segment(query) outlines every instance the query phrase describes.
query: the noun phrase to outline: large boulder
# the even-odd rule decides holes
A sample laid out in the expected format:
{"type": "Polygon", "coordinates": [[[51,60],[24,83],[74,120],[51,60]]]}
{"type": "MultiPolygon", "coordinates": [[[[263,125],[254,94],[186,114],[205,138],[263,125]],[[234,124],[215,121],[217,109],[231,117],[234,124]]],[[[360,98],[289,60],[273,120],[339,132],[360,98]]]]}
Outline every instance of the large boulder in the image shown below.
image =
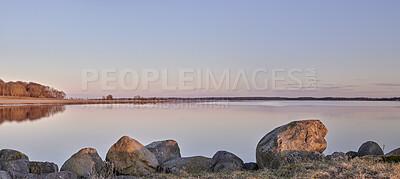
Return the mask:
{"type": "Polygon", "coordinates": [[[212,158],[213,162],[213,166],[211,168],[212,171],[214,172],[233,171],[238,170],[242,170],[244,165],[244,163],[239,157],[232,153],[225,151],[218,151],[212,158]]]}
{"type": "Polygon", "coordinates": [[[400,155],[400,148],[396,148],[398,149],[395,149],[385,155],[400,155]]]}
{"type": "Polygon", "coordinates": [[[28,160],[20,159],[16,160],[14,160],[6,162],[3,167],[3,171],[4,170],[8,171],[12,178],[22,178],[29,173],[29,166],[30,164],[28,160]]]}
{"type": "Polygon", "coordinates": [[[177,158],[181,157],[180,150],[180,149],[177,142],[174,140],[166,140],[162,141],[157,141],[145,146],[148,150],[154,154],[160,164],[165,162],[166,161],[177,158]]]}
{"type": "MultiPolygon", "coordinates": [[[[281,164],[293,163],[300,162],[308,160],[318,160],[320,161],[325,159],[325,155],[320,153],[316,151],[309,152],[305,151],[291,150],[287,150],[279,153],[279,157],[281,157],[281,164]]],[[[271,167],[273,168],[277,168],[280,166],[276,165],[278,166],[271,167]]]]}
{"type": "Polygon", "coordinates": [[[327,144],[324,138],[326,135],[328,130],[321,121],[317,120],[305,120],[301,121],[295,121],[285,125],[276,128],[263,137],[259,142],[256,149],[256,157],[257,163],[260,168],[279,168],[282,164],[287,163],[293,161],[297,161],[298,157],[307,157],[311,159],[315,157],[319,159],[324,156],[315,156],[308,157],[310,153],[311,154],[315,154],[312,152],[317,152],[321,153],[327,148],[327,144]],[[291,156],[296,156],[293,159],[287,158],[291,156]]]}
{"type": "Polygon", "coordinates": [[[105,163],[101,158],[97,152],[97,150],[93,148],[84,148],[79,151],[71,156],[63,165],[60,170],[63,171],[69,171],[75,174],[79,177],[97,175],[95,174],[100,174],[100,173],[102,169],[105,165],[105,163]]]}
{"type": "Polygon", "coordinates": [[[195,156],[193,157],[188,157],[176,158],[168,161],[164,163],[160,166],[160,170],[167,173],[179,174],[182,173],[192,173],[209,172],[213,164],[213,160],[210,158],[205,157],[201,156],[195,156]]]}
{"type": "Polygon", "coordinates": [[[78,178],[77,175],[71,172],[67,171],[59,171],[61,172],[56,172],[43,175],[42,178],[43,179],[76,179],[78,178]]]}
{"type": "Polygon", "coordinates": [[[29,157],[21,152],[15,150],[9,149],[2,149],[0,152],[0,171],[1,169],[5,170],[4,167],[5,164],[10,161],[17,160],[21,159],[29,161],[29,157]]]}
{"type": "Polygon", "coordinates": [[[4,171],[0,171],[0,179],[11,179],[11,177],[8,172],[4,171]]]}
{"type": "Polygon", "coordinates": [[[109,150],[106,156],[106,160],[114,165],[115,171],[117,175],[121,175],[144,176],[156,172],[158,164],[158,160],[156,158],[153,153],[152,153],[139,142],[127,136],[124,136],[115,143],[109,150]]]}
{"type": "Polygon", "coordinates": [[[55,163],[49,162],[40,162],[32,161],[34,162],[30,162],[29,174],[30,173],[31,173],[39,175],[45,174],[49,173],[58,172],[58,167],[55,163]]]}
{"type": "Polygon", "coordinates": [[[368,142],[363,143],[360,147],[358,151],[358,156],[363,157],[361,156],[372,155],[384,155],[383,151],[379,145],[375,142],[371,141],[366,141],[368,142]]]}

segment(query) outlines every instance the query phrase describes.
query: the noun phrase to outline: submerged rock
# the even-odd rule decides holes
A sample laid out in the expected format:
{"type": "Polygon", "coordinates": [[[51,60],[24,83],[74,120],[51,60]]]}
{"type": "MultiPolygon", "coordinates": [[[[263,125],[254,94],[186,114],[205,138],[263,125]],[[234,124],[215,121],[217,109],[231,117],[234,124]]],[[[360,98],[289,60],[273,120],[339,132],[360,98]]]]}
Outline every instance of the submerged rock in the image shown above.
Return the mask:
{"type": "Polygon", "coordinates": [[[117,175],[121,175],[144,176],[156,172],[158,164],[158,160],[156,158],[153,153],[152,153],[139,142],[127,136],[124,136],[115,143],[109,150],[106,157],[106,161],[107,161],[113,164],[117,175]]]}
{"type": "Polygon", "coordinates": [[[244,162],[237,156],[236,155],[226,151],[218,151],[212,158],[213,162],[213,166],[211,168],[212,171],[214,172],[233,171],[238,170],[242,170],[244,165],[244,162]]]}
{"type": "Polygon", "coordinates": [[[212,166],[213,162],[211,158],[209,158],[201,156],[196,156],[192,157],[188,157],[176,158],[168,161],[164,163],[160,166],[161,170],[162,171],[168,173],[179,174],[183,172],[192,173],[208,172],[212,166]]]}
{"type": "Polygon", "coordinates": [[[69,171],[75,174],[79,177],[87,176],[91,176],[96,174],[100,174],[101,171],[105,164],[105,163],[98,154],[96,149],[92,148],[84,148],[79,151],[71,156],[63,165],[61,168],[61,171],[69,171]]]}
{"type": "Polygon", "coordinates": [[[383,151],[379,145],[376,142],[372,141],[368,141],[364,143],[360,146],[360,147],[358,151],[358,156],[362,156],[371,155],[384,155],[383,151]]]}
{"type": "Polygon", "coordinates": [[[49,173],[58,172],[58,167],[55,163],[49,162],[38,162],[34,161],[36,162],[30,162],[29,174],[30,173],[31,173],[39,175],[45,174],[49,173]]]}
{"type": "Polygon", "coordinates": [[[322,153],[326,148],[327,144],[324,138],[328,131],[322,122],[318,120],[305,120],[303,121],[295,121],[285,125],[276,128],[263,137],[258,144],[256,150],[256,158],[258,166],[261,168],[267,167],[268,168],[278,168],[283,164],[294,161],[297,161],[299,157],[305,157],[308,159],[313,159],[313,157],[317,159],[323,158],[323,155],[319,156],[310,156],[308,155],[314,152],[322,153]]]}
{"type": "Polygon", "coordinates": [[[333,154],[326,156],[326,159],[333,161],[347,161],[349,160],[349,156],[346,154],[342,152],[334,152],[333,154]]]}
{"type": "Polygon", "coordinates": [[[385,155],[400,155],[400,148],[396,148],[398,149],[395,149],[385,155]]]}
{"type": "Polygon", "coordinates": [[[169,160],[181,157],[180,150],[180,149],[177,142],[174,140],[165,140],[163,141],[157,141],[145,146],[148,150],[154,154],[160,164],[165,162],[169,160]]]}

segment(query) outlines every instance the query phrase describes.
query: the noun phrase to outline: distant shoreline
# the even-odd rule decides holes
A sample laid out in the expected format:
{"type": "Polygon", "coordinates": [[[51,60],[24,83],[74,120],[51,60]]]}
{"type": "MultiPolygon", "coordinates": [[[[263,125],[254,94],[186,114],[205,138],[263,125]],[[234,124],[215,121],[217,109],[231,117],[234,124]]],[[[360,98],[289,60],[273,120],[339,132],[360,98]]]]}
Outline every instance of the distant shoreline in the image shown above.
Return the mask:
{"type": "Polygon", "coordinates": [[[124,104],[128,103],[137,104],[158,103],[165,102],[198,102],[221,101],[400,101],[400,97],[386,98],[348,98],[324,97],[320,98],[310,97],[298,97],[294,98],[282,97],[210,97],[188,98],[179,98],[175,97],[169,98],[119,98],[111,100],[97,99],[65,99],[43,98],[21,97],[0,96],[0,105],[26,104],[57,104],[61,105],[78,104],[124,104]]]}

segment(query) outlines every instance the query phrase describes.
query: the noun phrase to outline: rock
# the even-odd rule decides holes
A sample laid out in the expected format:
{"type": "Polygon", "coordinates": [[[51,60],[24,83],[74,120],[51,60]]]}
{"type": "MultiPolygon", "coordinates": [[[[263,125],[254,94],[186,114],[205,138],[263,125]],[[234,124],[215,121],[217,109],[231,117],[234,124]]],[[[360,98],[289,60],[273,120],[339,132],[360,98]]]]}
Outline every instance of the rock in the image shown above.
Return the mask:
{"type": "Polygon", "coordinates": [[[0,179],[11,179],[11,177],[8,172],[4,171],[0,171],[0,179]]]}
{"type": "Polygon", "coordinates": [[[127,136],[124,136],[115,143],[109,150],[106,156],[106,160],[114,165],[117,175],[145,176],[155,172],[158,165],[158,161],[153,153],[152,153],[139,142],[127,136]]]}
{"type": "Polygon", "coordinates": [[[358,156],[362,156],[371,155],[384,155],[383,151],[379,145],[375,142],[371,141],[366,141],[368,142],[363,143],[360,147],[358,151],[358,156]]]}
{"type": "Polygon", "coordinates": [[[167,140],[163,141],[157,141],[145,146],[148,150],[154,154],[160,164],[165,162],[166,161],[177,158],[181,157],[180,150],[180,149],[177,142],[174,140],[167,140]]]}
{"type": "Polygon", "coordinates": [[[395,149],[385,155],[400,155],[400,148],[396,148],[398,149],[395,149]]]}
{"type": "Polygon", "coordinates": [[[345,154],[350,158],[348,159],[352,159],[358,157],[358,153],[354,151],[350,151],[345,154]]]}
{"type": "Polygon", "coordinates": [[[139,177],[133,176],[126,176],[122,175],[120,176],[116,176],[115,179],[136,179],[139,177]]]}
{"type": "Polygon", "coordinates": [[[19,160],[14,160],[6,162],[3,167],[3,169],[5,169],[9,173],[12,178],[22,178],[27,174],[29,173],[29,161],[22,159],[17,159],[19,160]]]}
{"type": "Polygon", "coordinates": [[[4,165],[9,161],[17,160],[21,159],[29,161],[29,160],[28,156],[18,151],[10,149],[2,149],[0,152],[0,169],[6,170],[4,169],[4,165]]]}
{"type": "Polygon", "coordinates": [[[39,175],[31,173],[29,173],[25,175],[24,178],[25,179],[39,179],[43,178],[39,175]]]}
{"type": "Polygon", "coordinates": [[[332,154],[327,156],[326,158],[327,160],[336,161],[348,161],[349,159],[348,155],[342,152],[335,152],[332,154]]]}
{"type": "Polygon", "coordinates": [[[187,157],[177,158],[170,160],[166,162],[161,165],[161,171],[168,173],[179,174],[183,172],[192,173],[208,172],[212,166],[213,163],[211,158],[209,158],[201,156],[195,156],[193,157],[187,157]]]}
{"type": "Polygon", "coordinates": [[[237,156],[229,152],[225,151],[218,151],[212,158],[213,162],[213,166],[211,168],[212,171],[215,172],[229,171],[242,170],[244,165],[244,162],[237,156]]]}
{"type": "Polygon", "coordinates": [[[321,160],[325,159],[325,155],[315,151],[310,152],[304,151],[290,150],[286,150],[288,151],[283,151],[279,153],[279,154],[282,159],[281,161],[283,164],[300,162],[308,160],[321,160]]]}
{"type": "Polygon", "coordinates": [[[105,163],[101,158],[97,152],[97,150],[93,148],[84,148],[79,151],[71,156],[63,165],[60,170],[61,171],[69,171],[75,174],[79,177],[97,175],[95,174],[100,174],[101,171],[105,164],[105,163]]]}
{"type": "Polygon", "coordinates": [[[324,138],[328,131],[322,122],[318,120],[306,120],[302,121],[295,121],[285,125],[276,128],[263,137],[258,144],[256,150],[256,157],[257,163],[260,168],[272,168],[276,169],[284,163],[297,160],[296,158],[288,159],[286,157],[291,155],[294,157],[299,157],[308,156],[309,153],[315,151],[321,153],[327,148],[327,144],[324,138]],[[302,151],[300,152],[293,152],[295,151],[302,151]]]}
{"type": "Polygon", "coordinates": [[[326,156],[322,153],[320,153],[316,151],[311,151],[313,152],[307,152],[305,157],[304,158],[304,159],[309,160],[316,160],[320,161],[326,159],[326,156]]]}
{"type": "Polygon", "coordinates": [[[30,173],[31,173],[35,174],[40,175],[48,173],[58,172],[58,167],[55,163],[49,162],[30,162],[29,174],[30,173]]]}
{"type": "Polygon", "coordinates": [[[61,172],[56,172],[48,174],[43,175],[42,178],[43,179],[77,179],[77,175],[71,172],[67,171],[59,171],[61,172]]]}
{"type": "Polygon", "coordinates": [[[255,171],[259,169],[258,165],[256,164],[258,163],[250,162],[249,163],[245,163],[243,168],[246,170],[251,171],[255,171]]]}

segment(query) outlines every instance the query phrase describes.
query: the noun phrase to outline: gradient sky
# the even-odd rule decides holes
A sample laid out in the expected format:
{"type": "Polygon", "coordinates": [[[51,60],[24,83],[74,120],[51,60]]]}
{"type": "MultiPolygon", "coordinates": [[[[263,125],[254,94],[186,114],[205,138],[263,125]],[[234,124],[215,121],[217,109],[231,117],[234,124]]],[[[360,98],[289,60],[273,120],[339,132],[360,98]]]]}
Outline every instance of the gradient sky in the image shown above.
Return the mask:
{"type": "Polygon", "coordinates": [[[146,96],[328,96],[357,96],[380,97],[400,96],[400,1],[393,0],[377,1],[362,0],[324,1],[214,1],[210,0],[194,1],[101,1],[97,0],[87,1],[76,0],[66,1],[9,1],[0,1],[0,79],[7,81],[32,81],[52,86],[65,92],[70,96],[82,96],[91,97],[111,93],[117,96],[131,96],[139,94],[146,96]],[[147,68],[175,70],[181,68],[210,68],[216,71],[227,68],[236,69],[243,68],[248,71],[260,68],[271,70],[277,68],[289,69],[294,68],[317,68],[318,90],[310,91],[297,90],[293,91],[248,91],[244,90],[228,91],[201,91],[167,92],[157,89],[146,91],[100,91],[95,85],[87,91],[82,91],[80,70],[84,68],[100,69],[107,68],[116,68],[120,70],[128,68],[140,69],[147,68]]]}

